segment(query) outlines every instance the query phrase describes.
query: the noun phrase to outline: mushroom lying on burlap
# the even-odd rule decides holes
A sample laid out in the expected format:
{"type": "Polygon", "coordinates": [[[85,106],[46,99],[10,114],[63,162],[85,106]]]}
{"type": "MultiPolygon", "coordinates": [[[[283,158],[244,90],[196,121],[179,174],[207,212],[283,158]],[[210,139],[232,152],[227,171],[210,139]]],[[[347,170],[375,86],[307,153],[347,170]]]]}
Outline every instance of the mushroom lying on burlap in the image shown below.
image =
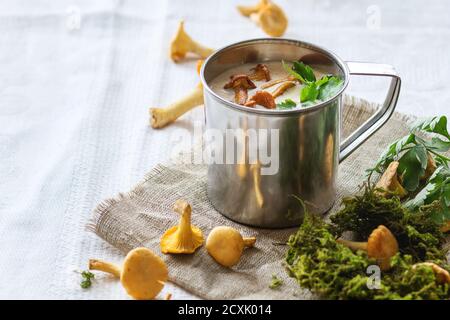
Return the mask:
{"type": "Polygon", "coordinates": [[[238,263],[245,248],[248,247],[253,247],[256,241],[256,237],[243,238],[239,231],[233,228],[225,226],[220,226],[214,228],[210,233],[206,241],[206,248],[209,254],[221,265],[227,267],[232,267],[238,263]]]}
{"type": "Polygon", "coordinates": [[[389,165],[377,183],[375,187],[376,189],[380,189],[375,192],[384,197],[388,197],[392,195],[396,195],[401,198],[407,195],[407,192],[400,183],[398,177],[397,170],[399,165],[399,161],[392,161],[389,165]]]}
{"type": "Polygon", "coordinates": [[[202,232],[198,227],[191,225],[191,207],[185,200],[176,200],[174,207],[174,211],[181,215],[179,225],[173,227],[167,230],[161,238],[160,245],[162,253],[184,254],[188,254],[192,253],[203,244],[203,237],[202,232]]]}
{"type": "Polygon", "coordinates": [[[224,89],[233,89],[235,93],[234,101],[238,104],[243,105],[247,102],[248,96],[248,90],[256,88],[255,84],[251,81],[248,75],[241,74],[231,76],[229,82],[225,84],[224,89]]]}
{"type": "Polygon", "coordinates": [[[283,35],[288,25],[288,20],[283,10],[277,5],[268,0],[260,0],[258,4],[253,6],[239,6],[237,7],[241,14],[249,18],[262,28],[265,33],[271,36],[275,37],[279,37],[283,35]]]}
{"type": "Polygon", "coordinates": [[[131,250],[126,256],[122,268],[116,265],[111,263],[95,259],[89,260],[89,270],[97,270],[109,273],[119,278],[123,286],[129,295],[136,299],[143,300],[154,299],[162,289],[165,283],[168,279],[168,270],[166,265],[162,259],[156,255],[151,250],[142,247],[131,250]]]}
{"type": "Polygon", "coordinates": [[[170,57],[174,62],[178,62],[185,58],[186,54],[191,53],[195,54],[201,57],[201,58],[205,58],[212,54],[214,50],[210,48],[204,46],[195,41],[185,32],[184,27],[184,21],[182,20],[179,24],[176,34],[171,43],[170,48],[170,57]]]}
{"type": "Polygon", "coordinates": [[[372,231],[369,237],[367,242],[360,242],[352,241],[341,239],[337,239],[337,242],[346,246],[353,250],[358,250],[367,251],[368,257],[376,259],[377,263],[382,271],[390,270],[391,266],[390,259],[397,254],[399,250],[397,241],[395,237],[387,227],[381,225],[372,231]]]}

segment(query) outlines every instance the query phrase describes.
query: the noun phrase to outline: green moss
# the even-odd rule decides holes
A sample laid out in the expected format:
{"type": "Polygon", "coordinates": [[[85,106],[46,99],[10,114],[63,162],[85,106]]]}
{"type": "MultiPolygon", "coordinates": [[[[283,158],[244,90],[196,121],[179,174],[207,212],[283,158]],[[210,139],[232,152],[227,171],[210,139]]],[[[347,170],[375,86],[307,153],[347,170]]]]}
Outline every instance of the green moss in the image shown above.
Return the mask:
{"type": "Polygon", "coordinates": [[[340,236],[344,231],[351,231],[356,233],[356,235],[362,239],[367,239],[373,229],[380,225],[384,225],[392,231],[398,241],[401,253],[411,255],[415,261],[432,260],[445,260],[445,251],[441,249],[444,239],[444,235],[439,229],[439,225],[431,219],[431,212],[425,211],[411,212],[403,206],[398,198],[394,197],[387,199],[379,196],[374,189],[366,185],[361,194],[344,199],[342,209],[330,217],[332,224],[331,230],[336,236],[340,236]]]}
{"type": "MultiPolygon", "coordinates": [[[[393,258],[391,271],[381,273],[380,289],[369,289],[368,284],[369,276],[366,272],[369,266],[376,263],[362,251],[354,252],[335,241],[337,225],[330,225],[310,215],[306,215],[303,223],[297,232],[291,236],[288,242],[289,248],[286,258],[287,269],[290,275],[296,279],[300,286],[309,289],[323,298],[333,299],[450,299],[450,293],[448,285],[439,285],[431,268],[427,266],[412,267],[417,260],[409,254],[400,253],[393,258]]],[[[414,228],[405,227],[405,232],[411,239],[415,239],[421,244],[428,243],[435,243],[436,239],[429,234],[423,235],[414,228]]],[[[356,222],[345,219],[348,225],[361,225],[356,222]]],[[[367,227],[372,223],[367,219],[364,223],[367,227]]]]}

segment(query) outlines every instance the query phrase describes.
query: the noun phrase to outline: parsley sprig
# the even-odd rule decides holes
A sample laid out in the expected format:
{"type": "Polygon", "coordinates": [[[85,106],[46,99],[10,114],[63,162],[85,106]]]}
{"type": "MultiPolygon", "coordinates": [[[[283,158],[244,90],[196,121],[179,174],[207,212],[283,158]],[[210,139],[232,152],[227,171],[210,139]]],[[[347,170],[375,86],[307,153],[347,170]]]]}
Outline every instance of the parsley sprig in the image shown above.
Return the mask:
{"type": "Polygon", "coordinates": [[[291,75],[304,84],[300,92],[300,102],[304,107],[316,104],[318,100],[321,101],[325,101],[339,92],[343,84],[343,80],[336,76],[330,75],[326,75],[317,80],[312,68],[300,61],[294,61],[291,67],[283,61],[283,68],[291,75]]]}

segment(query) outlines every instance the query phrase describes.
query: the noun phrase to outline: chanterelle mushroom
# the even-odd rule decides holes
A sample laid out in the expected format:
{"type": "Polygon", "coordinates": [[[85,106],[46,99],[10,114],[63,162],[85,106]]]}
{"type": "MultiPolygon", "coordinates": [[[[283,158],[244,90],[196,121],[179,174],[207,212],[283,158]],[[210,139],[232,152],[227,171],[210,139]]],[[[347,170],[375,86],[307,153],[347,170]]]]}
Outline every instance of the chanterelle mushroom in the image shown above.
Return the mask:
{"type": "Polygon", "coordinates": [[[249,75],[250,80],[257,81],[266,80],[264,81],[269,81],[271,80],[270,71],[267,66],[268,65],[262,64],[257,64],[254,68],[250,69],[254,72],[253,73],[249,75]]]}
{"type": "Polygon", "coordinates": [[[170,253],[179,254],[181,253],[188,254],[192,253],[203,244],[203,236],[201,230],[191,224],[191,207],[185,200],[176,200],[173,210],[181,215],[179,225],[171,228],[165,232],[161,239],[160,245],[162,253],[170,253]]]}
{"type": "Polygon", "coordinates": [[[438,265],[434,263],[430,262],[421,262],[423,263],[418,263],[412,266],[413,269],[417,269],[420,266],[425,266],[430,267],[433,271],[436,277],[437,282],[442,284],[446,283],[450,284],[450,274],[449,272],[438,265]]]}
{"type": "Polygon", "coordinates": [[[123,286],[129,295],[136,299],[145,300],[155,298],[162,289],[165,283],[168,279],[168,270],[166,265],[162,259],[156,255],[151,250],[142,247],[131,250],[125,258],[122,268],[113,264],[99,260],[93,259],[89,260],[89,270],[98,270],[110,273],[119,278],[123,286]]]}
{"type": "Polygon", "coordinates": [[[377,191],[382,196],[387,197],[393,194],[397,195],[401,198],[406,196],[407,192],[400,183],[398,179],[397,170],[399,165],[399,161],[392,161],[389,165],[377,183],[375,187],[385,191],[377,191]]]}
{"type": "Polygon", "coordinates": [[[203,58],[205,58],[212,54],[214,50],[206,47],[193,40],[184,30],[184,21],[180,21],[177,32],[171,43],[170,50],[170,55],[171,59],[175,62],[179,62],[185,57],[187,53],[193,53],[203,58]]]}
{"type": "Polygon", "coordinates": [[[353,250],[360,250],[367,251],[368,256],[377,260],[378,265],[383,272],[391,268],[390,260],[394,255],[398,253],[398,243],[395,237],[387,227],[381,225],[374,229],[369,237],[367,242],[358,242],[340,239],[336,241],[348,247],[353,250]]]}
{"type": "Polygon", "coordinates": [[[291,75],[288,75],[288,76],[281,78],[272,80],[268,82],[261,85],[260,88],[262,89],[266,89],[271,87],[277,84],[283,83],[287,81],[297,81],[297,79],[291,75]]]}
{"type": "MultiPolygon", "coordinates": [[[[164,108],[149,108],[150,118],[150,123],[153,129],[162,128],[174,121],[187,112],[196,107],[203,104],[203,87],[200,82],[194,90],[193,90],[186,96],[164,108]]],[[[199,74],[204,60],[198,60],[196,68],[199,74]]]]}
{"type": "Polygon", "coordinates": [[[257,5],[245,7],[246,6],[238,6],[238,10],[245,16],[248,17],[261,27],[265,33],[271,36],[275,37],[279,37],[283,35],[288,25],[288,21],[286,16],[281,8],[275,4],[268,0],[261,0],[257,5]]]}
{"type": "Polygon", "coordinates": [[[269,0],[260,0],[258,3],[258,4],[251,6],[244,6],[238,5],[237,8],[243,16],[249,17],[252,14],[257,13],[261,8],[269,3],[269,0]]]}
{"type": "Polygon", "coordinates": [[[434,172],[437,168],[437,167],[436,163],[433,157],[430,153],[428,153],[427,164],[427,166],[423,175],[423,176],[419,178],[423,181],[428,179],[434,172]]]}
{"type": "Polygon", "coordinates": [[[276,103],[273,96],[269,92],[265,91],[257,91],[250,99],[249,101],[245,103],[245,106],[249,106],[252,107],[256,105],[260,105],[265,107],[266,108],[271,109],[275,109],[276,107],[276,103]]]}
{"type": "Polygon", "coordinates": [[[256,88],[255,84],[250,80],[249,76],[244,74],[239,74],[241,75],[234,75],[230,77],[230,81],[223,87],[226,89],[233,89],[235,93],[235,102],[238,104],[243,105],[247,102],[248,94],[248,89],[252,89],[256,88]]]}
{"type": "Polygon", "coordinates": [[[172,103],[168,106],[164,108],[149,108],[150,118],[150,123],[153,129],[162,128],[171,123],[187,112],[196,107],[203,104],[203,86],[199,83],[189,94],[182,98],[172,103]]]}
{"type": "Polygon", "coordinates": [[[297,84],[296,83],[295,81],[286,81],[281,84],[272,92],[272,96],[275,98],[276,98],[284,94],[284,92],[293,87],[297,84]]]}
{"type": "Polygon", "coordinates": [[[232,267],[238,263],[245,247],[253,247],[256,241],[256,237],[244,238],[236,229],[226,226],[220,226],[213,229],[208,236],[206,243],[206,248],[209,254],[220,264],[226,267],[232,267]]]}

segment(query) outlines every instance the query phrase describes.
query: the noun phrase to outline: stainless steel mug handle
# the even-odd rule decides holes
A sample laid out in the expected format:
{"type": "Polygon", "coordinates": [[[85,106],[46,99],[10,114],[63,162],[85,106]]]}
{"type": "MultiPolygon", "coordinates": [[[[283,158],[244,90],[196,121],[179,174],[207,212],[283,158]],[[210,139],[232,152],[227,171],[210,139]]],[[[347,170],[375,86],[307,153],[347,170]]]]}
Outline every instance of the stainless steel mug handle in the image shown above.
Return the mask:
{"type": "Polygon", "coordinates": [[[344,160],[364,142],[386,123],[394,112],[399,96],[401,85],[401,79],[395,70],[391,65],[373,63],[359,62],[346,62],[351,75],[383,76],[392,78],[388,92],[382,107],[340,144],[340,155],[339,160],[340,162],[344,160]]]}

